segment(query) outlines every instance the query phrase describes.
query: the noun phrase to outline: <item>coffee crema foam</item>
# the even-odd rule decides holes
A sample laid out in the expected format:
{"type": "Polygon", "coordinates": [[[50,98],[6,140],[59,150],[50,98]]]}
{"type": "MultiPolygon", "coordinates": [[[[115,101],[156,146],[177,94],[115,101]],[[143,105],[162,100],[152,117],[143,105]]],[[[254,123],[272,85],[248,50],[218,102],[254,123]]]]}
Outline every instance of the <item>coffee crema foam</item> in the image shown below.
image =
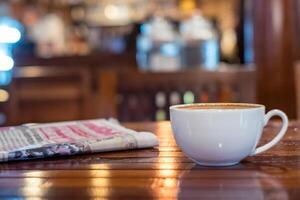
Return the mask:
{"type": "Polygon", "coordinates": [[[189,105],[176,107],[179,109],[192,110],[210,109],[244,109],[258,108],[260,107],[259,105],[251,104],[197,104],[193,105],[189,105]]]}

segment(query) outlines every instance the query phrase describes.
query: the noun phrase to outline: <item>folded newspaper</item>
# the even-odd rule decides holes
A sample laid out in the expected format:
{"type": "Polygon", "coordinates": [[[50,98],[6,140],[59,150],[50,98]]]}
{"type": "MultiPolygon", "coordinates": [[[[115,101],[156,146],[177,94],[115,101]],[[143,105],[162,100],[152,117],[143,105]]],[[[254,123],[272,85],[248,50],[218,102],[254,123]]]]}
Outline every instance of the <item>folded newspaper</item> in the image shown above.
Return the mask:
{"type": "Polygon", "coordinates": [[[74,121],[53,123],[24,125],[20,126],[0,128],[0,162],[16,160],[22,160],[61,156],[98,152],[104,152],[122,150],[145,148],[149,148],[158,145],[158,139],[154,134],[147,132],[139,132],[123,127],[115,120],[96,119],[94,120],[74,121]]]}

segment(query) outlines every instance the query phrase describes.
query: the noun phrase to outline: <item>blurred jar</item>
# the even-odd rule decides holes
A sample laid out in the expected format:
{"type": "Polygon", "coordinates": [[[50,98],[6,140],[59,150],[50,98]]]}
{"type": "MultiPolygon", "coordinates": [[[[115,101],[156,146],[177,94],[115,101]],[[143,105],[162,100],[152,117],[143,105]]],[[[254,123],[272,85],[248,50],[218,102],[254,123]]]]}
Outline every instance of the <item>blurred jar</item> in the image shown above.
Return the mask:
{"type": "Polygon", "coordinates": [[[60,14],[53,12],[47,12],[40,8],[35,5],[29,5],[26,9],[24,13],[23,22],[27,30],[27,36],[29,40],[35,43],[37,48],[35,53],[40,57],[46,58],[56,56],[60,56],[65,54],[67,50],[66,41],[66,25],[63,19],[60,14]]]}
{"type": "Polygon", "coordinates": [[[219,48],[218,35],[212,24],[199,13],[194,15],[187,20],[183,21],[180,25],[180,32],[182,40],[182,59],[183,63],[182,63],[185,68],[190,68],[201,67],[208,70],[214,70],[218,68],[219,62],[219,48]]]}
{"type": "Polygon", "coordinates": [[[176,32],[171,24],[163,18],[159,17],[155,17],[153,20],[148,23],[143,24],[141,27],[141,33],[137,39],[137,61],[139,66],[141,70],[160,71],[175,71],[181,69],[180,45],[180,41],[179,36],[176,32]]]}

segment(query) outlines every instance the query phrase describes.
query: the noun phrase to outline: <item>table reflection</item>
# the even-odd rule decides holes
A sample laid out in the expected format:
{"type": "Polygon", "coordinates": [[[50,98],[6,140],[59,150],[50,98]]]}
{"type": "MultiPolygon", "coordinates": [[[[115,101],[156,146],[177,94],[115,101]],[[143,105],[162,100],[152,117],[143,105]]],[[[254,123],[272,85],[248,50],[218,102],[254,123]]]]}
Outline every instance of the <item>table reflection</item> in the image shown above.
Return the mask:
{"type": "Polygon", "coordinates": [[[22,192],[24,195],[25,196],[43,196],[45,193],[45,188],[42,187],[45,181],[45,179],[39,178],[24,178],[23,181],[23,183],[19,183],[23,186],[22,192]]]}
{"type": "Polygon", "coordinates": [[[247,170],[244,165],[241,164],[236,166],[223,168],[207,168],[195,165],[190,166],[180,174],[177,195],[178,199],[195,198],[230,199],[279,199],[284,200],[289,199],[289,195],[283,186],[280,179],[273,175],[254,170],[247,170]]]}

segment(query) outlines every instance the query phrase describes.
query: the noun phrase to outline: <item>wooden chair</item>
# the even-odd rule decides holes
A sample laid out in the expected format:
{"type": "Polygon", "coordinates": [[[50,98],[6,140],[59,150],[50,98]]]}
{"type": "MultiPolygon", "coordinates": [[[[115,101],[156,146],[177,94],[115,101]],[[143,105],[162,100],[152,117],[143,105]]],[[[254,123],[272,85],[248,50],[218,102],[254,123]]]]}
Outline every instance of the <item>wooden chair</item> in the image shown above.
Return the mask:
{"type": "Polygon", "coordinates": [[[175,104],[199,102],[256,102],[256,96],[255,71],[253,68],[237,69],[231,69],[226,67],[218,71],[212,71],[192,70],[168,73],[146,73],[135,71],[124,71],[118,72],[110,70],[100,71],[98,84],[99,92],[99,110],[102,116],[109,117],[114,116],[123,121],[165,120],[169,118],[169,106],[175,104]]]}
{"type": "Polygon", "coordinates": [[[43,122],[69,120],[81,119],[89,117],[90,108],[89,107],[90,96],[91,96],[90,76],[89,72],[82,67],[66,67],[68,68],[51,66],[47,67],[32,66],[28,67],[17,67],[14,72],[14,77],[12,85],[11,103],[12,107],[11,112],[11,117],[10,121],[14,124],[33,122],[43,122]]]}

